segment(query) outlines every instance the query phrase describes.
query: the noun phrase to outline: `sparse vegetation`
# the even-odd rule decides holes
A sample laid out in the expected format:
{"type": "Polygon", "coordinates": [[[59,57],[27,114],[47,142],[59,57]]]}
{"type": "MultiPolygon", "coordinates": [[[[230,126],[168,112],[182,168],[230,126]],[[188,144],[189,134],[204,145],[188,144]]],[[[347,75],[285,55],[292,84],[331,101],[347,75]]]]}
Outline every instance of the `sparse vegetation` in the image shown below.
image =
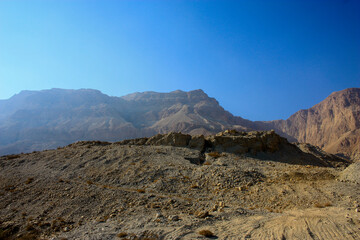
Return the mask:
{"type": "Polygon", "coordinates": [[[16,187],[13,185],[9,185],[5,186],[4,190],[7,191],[12,192],[16,190],[16,187]]]}
{"type": "Polygon", "coordinates": [[[208,154],[208,155],[214,158],[218,158],[222,156],[221,155],[219,152],[214,151],[209,153],[208,154]]]}
{"type": "Polygon", "coordinates": [[[323,208],[332,206],[333,205],[329,202],[327,202],[322,204],[320,203],[316,203],[315,202],[314,207],[319,208],[323,208]]]}
{"type": "Polygon", "coordinates": [[[202,230],[198,232],[200,233],[199,234],[209,238],[212,237],[216,236],[209,230],[202,230]]]}
{"type": "Polygon", "coordinates": [[[14,154],[5,156],[6,158],[6,160],[10,160],[15,159],[20,157],[20,155],[18,154],[14,154]]]}
{"type": "Polygon", "coordinates": [[[91,180],[87,180],[86,183],[89,185],[91,185],[95,183],[91,180]]]}
{"type": "Polygon", "coordinates": [[[117,237],[122,238],[126,237],[129,235],[125,232],[120,232],[122,233],[117,234],[117,237]]]}
{"type": "Polygon", "coordinates": [[[33,182],[34,178],[30,177],[32,178],[28,178],[25,183],[25,184],[29,184],[33,182]]]}

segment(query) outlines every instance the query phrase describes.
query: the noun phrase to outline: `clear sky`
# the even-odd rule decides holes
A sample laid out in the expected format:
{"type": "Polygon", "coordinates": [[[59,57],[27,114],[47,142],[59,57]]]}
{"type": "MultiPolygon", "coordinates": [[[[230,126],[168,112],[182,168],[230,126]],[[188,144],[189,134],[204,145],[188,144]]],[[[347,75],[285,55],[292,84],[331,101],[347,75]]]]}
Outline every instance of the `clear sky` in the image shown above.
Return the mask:
{"type": "Polygon", "coordinates": [[[82,88],[93,88],[112,96],[121,96],[132,92],[153,91],[166,92],[179,89],[187,91],[201,88],[211,97],[215,97],[225,109],[236,115],[253,120],[264,120],[285,119],[298,110],[310,107],[322,100],[332,92],[351,87],[360,87],[360,0],[237,0],[233,1],[219,0],[168,1],[106,0],[0,0],[0,99],[6,99],[23,90],[37,90],[53,88],[77,89],[82,88]]]}

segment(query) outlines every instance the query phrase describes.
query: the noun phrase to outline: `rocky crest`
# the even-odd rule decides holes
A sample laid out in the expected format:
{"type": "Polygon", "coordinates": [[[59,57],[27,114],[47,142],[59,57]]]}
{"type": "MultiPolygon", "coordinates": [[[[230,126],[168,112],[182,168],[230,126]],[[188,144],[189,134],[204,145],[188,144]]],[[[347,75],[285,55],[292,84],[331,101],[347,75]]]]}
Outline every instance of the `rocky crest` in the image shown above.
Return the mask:
{"type": "Polygon", "coordinates": [[[184,147],[198,150],[202,155],[197,159],[192,159],[196,162],[200,164],[204,162],[207,157],[211,156],[210,152],[216,154],[220,152],[236,154],[249,154],[253,156],[262,157],[269,159],[275,159],[278,161],[294,164],[324,166],[331,167],[345,165],[349,164],[346,160],[325,152],[318,148],[308,144],[291,144],[284,138],[275,133],[275,131],[261,131],[239,132],[235,130],[227,130],[214,135],[205,136],[201,135],[191,135],[173,132],[166,134],[158,134],[149,138],[142,138],[126,140],[114,143],[118,145],[138,145],[165,146],[184,147]],[[281,155],[277,154],[281,151],[281,155]]]}

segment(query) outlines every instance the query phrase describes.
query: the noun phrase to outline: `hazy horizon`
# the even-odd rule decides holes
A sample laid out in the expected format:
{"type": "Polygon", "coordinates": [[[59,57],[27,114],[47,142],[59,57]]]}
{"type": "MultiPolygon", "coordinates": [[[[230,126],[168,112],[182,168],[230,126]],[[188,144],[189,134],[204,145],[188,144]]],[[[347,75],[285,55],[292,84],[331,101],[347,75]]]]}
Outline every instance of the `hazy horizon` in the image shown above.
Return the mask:
{"type": "Polygon", "coordinates": [[[179,89],[185,91],[200,89],[219,101],[220,105],[233,114],[251,120],[264,120],[285,119],[298,110],[309,108],[323,100],[333,92],[360,86],[360,0],[294,1],[229,1],[115,1],[111,0],[69,1],[14,0],[0,2],[0,99],[7,99],[23,90],[39,90],[55,88],[70,89],[86,88],[99,90],[103,93],[112,96],[123,96],[130,93],[147,91],[168,92],[179,89]]]}

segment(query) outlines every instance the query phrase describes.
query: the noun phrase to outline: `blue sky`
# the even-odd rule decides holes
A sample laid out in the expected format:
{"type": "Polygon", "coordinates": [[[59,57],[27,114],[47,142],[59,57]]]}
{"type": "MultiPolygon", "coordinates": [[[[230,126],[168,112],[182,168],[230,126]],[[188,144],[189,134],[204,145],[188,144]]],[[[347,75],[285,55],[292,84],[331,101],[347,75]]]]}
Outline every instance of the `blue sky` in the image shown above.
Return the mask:
{"type": "Polygon", "coordinates": [[[169,1],[68,0],[45,0],[41,1],[25,0],[0,0],[0,99],[6,99],[23,90],[37,90],[53,88],[64,88],[69,89],[90,88],[97,89],[108,95],[119,96],[134,92],[151,91],[167,92],[179,89],[187,91],[201,88],[210,96],[216,98],[224,108],[235,115],[254,120],[264,120],[285,119],[298,110],[310,107],[322,100],[332,92],[351,87],[360,87],[360,0],[279,0],[239,0],[234,1],[218,0],[169,1]]]}

